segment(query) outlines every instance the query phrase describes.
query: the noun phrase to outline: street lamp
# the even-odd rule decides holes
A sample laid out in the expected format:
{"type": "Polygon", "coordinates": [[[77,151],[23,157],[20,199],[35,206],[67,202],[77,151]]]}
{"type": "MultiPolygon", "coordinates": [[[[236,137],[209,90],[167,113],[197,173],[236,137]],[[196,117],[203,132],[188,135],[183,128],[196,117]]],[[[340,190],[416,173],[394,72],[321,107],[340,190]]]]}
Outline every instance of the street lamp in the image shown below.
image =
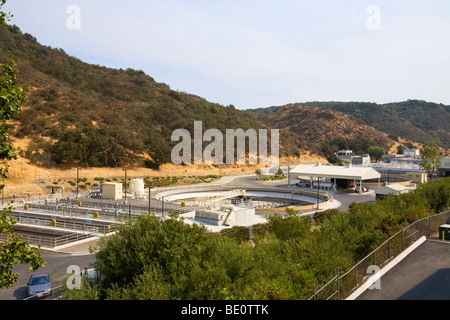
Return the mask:
{"type": "Polygon", "coordinates": [[[76,197],[78,200],[79,194],[79,168],[77,168],[77,176],[76,184],[77,186],[76,197]]]}
{"type": "Polygon", "coordinates": [[[319,209],[319,197],[320,181],[320,177],[316,178],[318,179],[317,192],[317,209],[319,209]]]}
{"type": "Polygon", "coordinates": [[[151,189],[154,187],[152,186],[147,187],[149,188],[149,196],[148,209],[148,213],[151,214],[151,189]]]}
{"type": "Polygon", "coordinates": [[[288,187],[290,187],[290,166],[288,166],[288,178],[287,176],[288,180],[288,187]]]}
{"type": "Polygon", "coordinates": [[[124,190],[125,192],[124,191],[125,197],[125,203],[127,203],[127,170],[125,169],[122,170],[125,172],[125,185],[124,190]]]}

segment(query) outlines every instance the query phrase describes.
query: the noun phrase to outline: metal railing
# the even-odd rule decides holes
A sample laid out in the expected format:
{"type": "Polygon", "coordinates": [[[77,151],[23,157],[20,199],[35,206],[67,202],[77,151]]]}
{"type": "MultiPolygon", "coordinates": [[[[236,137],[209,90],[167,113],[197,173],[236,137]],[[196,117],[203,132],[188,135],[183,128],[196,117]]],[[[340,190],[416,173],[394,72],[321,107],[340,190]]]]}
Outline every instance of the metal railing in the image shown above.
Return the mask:
{"type": "Polygon", "coordinates": [[[55,229],[59,229],[71,231],[79,232],[87,234],[105,234],[110,233],[114,229],[113,225],[99,225],[92,222],[87,221],[81,222],[76,221],[58,220],[50,218],[40,217],[29,217],[13,212],[9,214],[9,215],[18,220],[16,224],[18,226],[48,227],[55,229]]]}
{"type": "MultiPolygon", "coordinates": [[[[56,248],[56,247],[76,242],[94,237],[96,235],[90,234],[81,234],[77,233],[73,234],[69,234],[62,236],[56,237],[52,237],[44,235],[37,235],[27,234],[16,232],[15,234],[20,236],[22,240],[27,242],[31,245],[41,246],[47,248],[56,248]]],[[[12,237],[8,234],[0,234],[0,241],[8,241],[12,237]]]]}
{"type": "Polygon", "coordinates": [[[341,275],[338,273],[327,283],[318,290],[314,286],[312,295],[308,300],[338,300],[346,298],[356,289],[370,276],[367,272],[370,266],[377,266],[381,269],[416,241],[423,236],[430,237],[438,235],[440,225],[447,223],[450,219],[450,211],[448,211],[421,219],[404,228],[396,233],[377,248],[358,262],[349,270],[341,275]]]}

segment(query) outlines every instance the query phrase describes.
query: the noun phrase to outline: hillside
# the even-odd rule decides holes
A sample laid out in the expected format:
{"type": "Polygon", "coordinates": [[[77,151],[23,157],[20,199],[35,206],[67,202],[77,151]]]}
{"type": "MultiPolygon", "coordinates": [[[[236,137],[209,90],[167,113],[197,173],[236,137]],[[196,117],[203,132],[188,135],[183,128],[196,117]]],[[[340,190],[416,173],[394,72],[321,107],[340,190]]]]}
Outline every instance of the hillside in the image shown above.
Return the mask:
{"type": "MultiPolygon", "coordinates": [[[[157,82],[142,71],[130,69],[120,70],[87,64],[66,54],[62,49],[56,49],[41,45],[32,35],[22,32],[17,26],[11,26],[7,29],[0,29],[0,61],[5,62],[9,57],[13,59],[19,72],[18,79],[20,85],[28,88],[27,100],[20,114],[7,124],[14,137],[28,141],[22,154],[34,164],[50,167],[63,165],[89,167],[145,166],[151,168],[157,168],[163,164],[171,162],[171,151],[176,142],[171,142],[171,133],[178,128],[188,129],[193,135],[194,121],[202,121],[204,130],[215,127],[223,132],[227,129],[262,129],[268,127],[253,116],[229,106],[209,102],[202,98],[191,94],[171,90],[167,84],[157,82]]],[[[280,148],[283,156],[300,155],[307,146],[296,135],[283,131],[281,137],[281,145],[290,147],[280,148]]]]}
{"type": "Polygon", "coordinates": [[[414,142],[423,143],[429,141],[433,141],[441,147],[446,149],[450,148],[450,105],[440,104],[418,100],[408,100],[408,101],[392,103],[382,104],[355,102],[309,102],[304,104],[342,112],[351,115],[359,119],[381,131],[393,137],[401,137],[414,142]]]}
{"type": "MultiPolygon", "coordinates": [[[[377,112],[371,116],[370,107],[358,109],[363,116],[351,115],[349,103],[312,103],[307,107],[303,104],[299,104],[245,111],[211,102],[192,94],[171,90],[169,85],[157,82],[143,71],[131,69],[114,69],[88,64],[57,49],[42,45],[30,33],[24,33],[16,26],[0,29],[0,63],[11,57],[17,64],[19,85],[28,88],[27,100],[20,114],[6,124],[23,151],[21,155],[32,165],[37,167],[62,169],[75,167],[118,168],[126,166],[156,168],[171,162],[171,150],[178,142],[171,142],[171,133],[181,127],[193,133],[194,121],[203,121],[203,129],[216,128],[223,132],[227,129],[254,129],[275,128],[281,131],[280,153],[285,160],[297,163],[327,156],[338,148],[349,147],[362,152],[370,145],[378,145],[389,149],[395,146],[394,141],[387,137],[389,133],[393,139],[396,131],[400,137],[405,138],[415,134],[402,134],[413,125],[387,120],[381,124],[377,112]]],[[[423,141],[432,136],[429,123],[430,119],[424,116],[423,127],[424,137],[417,135],[423,141]]],[[[445,142],[448,129],[440,125],[441,142],[445,142]]],[[[420,120],[410,116],[412,122],[419,124],[420,120]]],[[[449,111],[446,106],[439,106],[445,112],[449,111]]],[[[385,112],[395,109],[384,107],[385,112]]]]}
{"type": "Polygon", "coordinates": [[[364,152],[371,145],[375,145],[384,147],[388,150],[395,144],[393,140],[383,133],[353,116],[332,110],[325,110],[321,108],[308,106],[300,104],[291,104],[285,106],[259,109],[255,110],[248,110],[247,112],[257,115],[258,119],[273,127],[282,128],[297,134],[302,137],[307,141],[308,145],[313,146],[315,152],[321,153],[328,156],[339,148],[351,148],[358,152],[364,152]]]}

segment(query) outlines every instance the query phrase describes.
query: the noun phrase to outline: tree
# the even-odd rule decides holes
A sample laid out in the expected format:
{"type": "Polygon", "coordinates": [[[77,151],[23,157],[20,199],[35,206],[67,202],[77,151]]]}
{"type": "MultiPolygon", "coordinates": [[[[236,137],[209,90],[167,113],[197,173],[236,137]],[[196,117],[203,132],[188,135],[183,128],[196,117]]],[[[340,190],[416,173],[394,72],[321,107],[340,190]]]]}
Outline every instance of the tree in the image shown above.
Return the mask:
{"type": "MultiPolygon", "coordinates": [[[[0,190],[4,188],[8,170],[7,161],[17,159],[14,149],[9,140],[10,135],[8,131],[5,127],[5,123],[12,118],[11,117],[20,112],[22,103],[25,101],[26,91],[22,88],[18,86],[16,78],[17,71],[14,67],[14,61],[8,60],[6,64],[0,65],[0,159],[1,163],[0,170],[0,190]]],[[[11,206],[2,210],[0,214],[0,233],[6,234],[7,240],[0,243],[0,288],[7,287],[11,287],[17,280],[18,274],[12,270],[17,263],[30,264],[30,269],[34,271],[45,264],[40,254],[36,248],[31,248],[28,243],[20,240],[20,236],[14,234],[13,226],[16,222],[9,214],[11,211],[11,206]]],[[[9,16],[1,10],[7,0],[0,1],[0,26],[5,27],[9,16]]]]}
{"type": "Polygon", "coordinates": [[[278,176],[283,176],[284,174],[283,170],[279,167],[275,175],[278,176]]]}
{"type": "Polygon", "coordinates": [[[371,146],[367,149],[367,153],[371,156],[370,157],[376,160],[377,161],[381,160],[382,156],[386,154],[387,154],[386,149],[376,146],[371,146]]]}
{"type": "Polygon", "coordinates": [[[14,234],[13,225],[17,222],[9,214],[11,211],[11,207],[8,207],[0,212],[0,233],[6,235],[8,239],[0,244],[0,288],[13,286],[19,275],[19,274],[11,269],[19,262],[22,264],[30,264],[30,269],[35,271],[40,267],[46,264],[39,253],[37,248],[31,248],[28,243],[20,240],[21,236],[14,234]]]}
{"type": "Polygon", "coordinates": [[[431,179],[433,175],[436,171],[437,169],[440,165],[440,152],[439,148],[434,142],[430,141],[426,143],[425,143],[422,149],[421,150],[421,158],[422,162],[421,165],[427,173],[428,174],[428,178],[431,179]]]}

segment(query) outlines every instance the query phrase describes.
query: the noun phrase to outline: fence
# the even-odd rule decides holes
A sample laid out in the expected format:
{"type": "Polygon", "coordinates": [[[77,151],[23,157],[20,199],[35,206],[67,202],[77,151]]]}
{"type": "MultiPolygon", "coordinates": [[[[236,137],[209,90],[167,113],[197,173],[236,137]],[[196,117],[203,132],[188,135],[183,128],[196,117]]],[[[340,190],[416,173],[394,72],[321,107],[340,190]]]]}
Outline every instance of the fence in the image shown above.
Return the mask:
{"type": "MultiPolygon", "coordinates": [[[[95,235],[89,234],[70,234],[58,237],[53,237],[42,235],[36,235],[16,233],[17,235],[21,236],[21,240],[27,242],[31,245],[41,246],[47,248],[53,248],[71,243],[72,243],[93,237],[95,235]]],[[[8,241],[12,237],[8,234],[0,234],[0,241],[8,241]]]]}
{"type": "Polygon", "coordinates": [[[402,252],[417,240],[423,236],[429,237],[438,235],[440,225],[447,223],[450,218],[450,211],[449,211],[421,219],[406,227],[401,230],[387,240],[376,249],[357,263],[349,270],[341,275],[338,269],[333,278],[318,290],[314,286],[312,295],[308,300],[339,300],[347,297],[371,275],[367,272],[370,266],[377,266],[381,269],[388,263],[402,252]]]}

